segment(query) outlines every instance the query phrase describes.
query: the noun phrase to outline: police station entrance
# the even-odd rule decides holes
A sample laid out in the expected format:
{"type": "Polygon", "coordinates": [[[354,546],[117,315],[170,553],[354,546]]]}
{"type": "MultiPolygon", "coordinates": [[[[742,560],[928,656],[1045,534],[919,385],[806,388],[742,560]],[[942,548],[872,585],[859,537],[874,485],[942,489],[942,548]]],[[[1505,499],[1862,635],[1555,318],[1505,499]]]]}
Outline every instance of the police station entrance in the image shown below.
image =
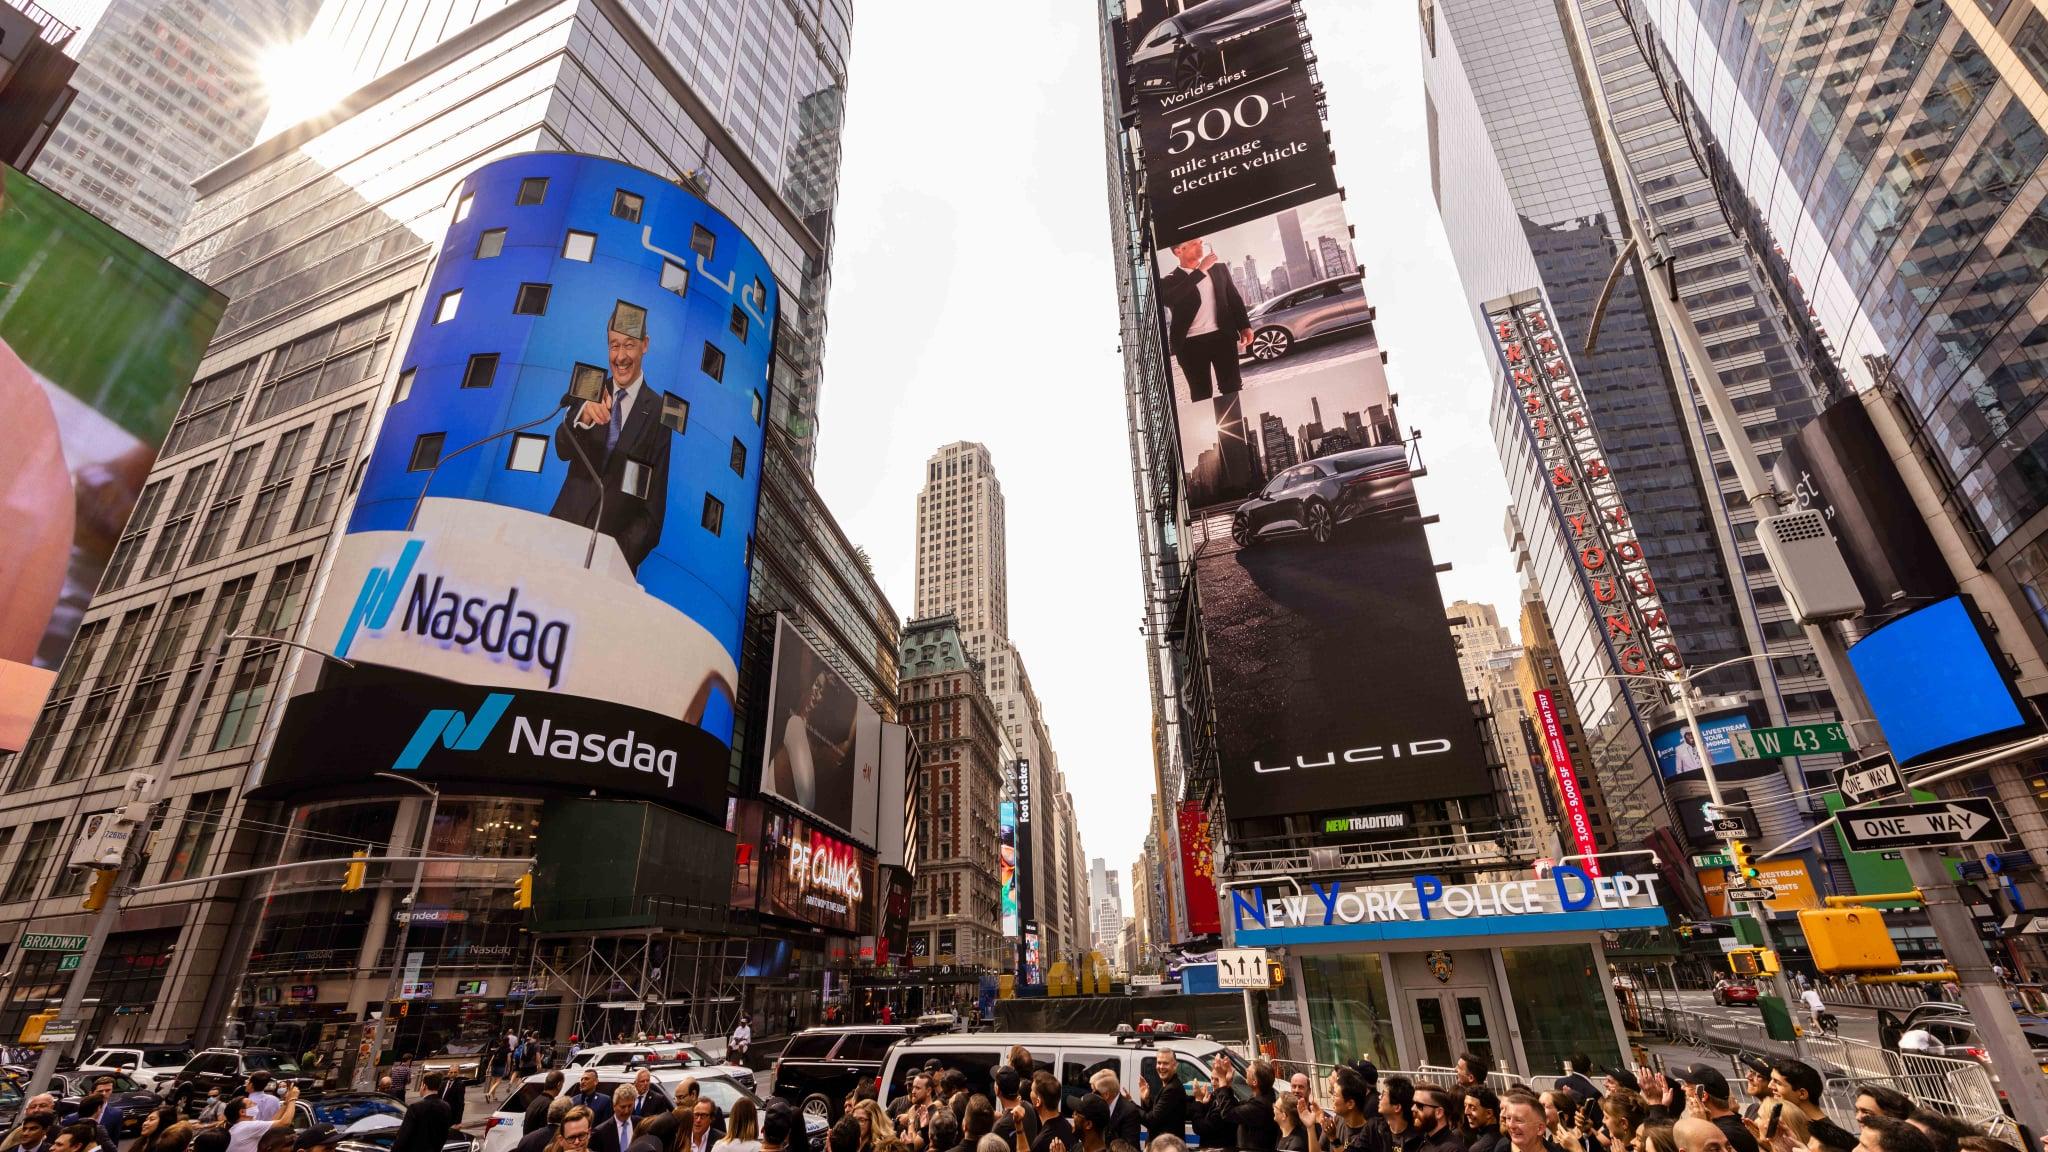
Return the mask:
{"type": "Polygon", "coordinates": [[[1433,1065],[1451,1065],[1460,1053],[1469,1051],[1498,1061],[1494,1038],[1502,1032],[1496,1021],[1498,1012],[1489,1010],[1492,999],[1490,989],[1475,987],[1411,990],[1407,994],[1409,1005],[1409,1027],[1419,1039],[1424,1062],[1433,1065]]]}

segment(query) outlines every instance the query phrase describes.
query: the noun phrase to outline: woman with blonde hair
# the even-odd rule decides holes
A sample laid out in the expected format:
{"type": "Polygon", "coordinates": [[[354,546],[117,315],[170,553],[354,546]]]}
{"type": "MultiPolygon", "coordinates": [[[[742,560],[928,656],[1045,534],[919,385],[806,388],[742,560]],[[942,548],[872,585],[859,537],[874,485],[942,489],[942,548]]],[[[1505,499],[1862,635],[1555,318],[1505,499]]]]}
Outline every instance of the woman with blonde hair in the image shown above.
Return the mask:
{"type": "Polygon", "coordinates": [[[860,1126],[863,1134],[862,1152],[905,1152],[906,1146],[899,1137],[891,1118],[874,1098],[866,1098],[856,1102],[850,1112],[860,1126]]]}
{"type": "Polygon", "coordinates": [[[722,1152],[761,1152],[757,1108],[753,1100],[743,1096],[735,1101],[728,1116],[725,1136],[713,1146],[722,1152]]]}

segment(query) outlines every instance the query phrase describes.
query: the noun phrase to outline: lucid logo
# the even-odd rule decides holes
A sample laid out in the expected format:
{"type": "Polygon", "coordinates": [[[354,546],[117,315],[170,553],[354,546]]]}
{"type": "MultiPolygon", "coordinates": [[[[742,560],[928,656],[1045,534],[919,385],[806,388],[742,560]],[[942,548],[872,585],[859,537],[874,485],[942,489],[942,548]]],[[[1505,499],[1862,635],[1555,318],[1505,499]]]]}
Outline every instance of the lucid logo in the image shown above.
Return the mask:
{"type": "Polygon", "coordinates": [[[503,595],[469,595],[449,587],[446,576],[413,573],[424,542],[410,539],[391,568],[373,567],[367,574],[337,643],[336,656],[346,657],[360,631],[380,632],[388,627],[408,580],[412,583],[400,629],[462,649],[478,648],[494,657],[504,657],[523,667],[536,665],[547,671],[549,688],[559,687],[571,626],[564,620],[543,620],[535,612],[518,608],[520,589],[511,585],[503,595]]]}
{"type": "MultiPolygon", "coordinates": [[[[510,737],[505,748],[506,755],[538,757],[556,761],[603,763],[659,776],[673,788],[679,755],[674,749],[660,748],[639,739],[632,729],[617,737],[601,732],[583,732],[555,724],[551,719],[517,715],[512,718],[510,737]]],[[[398,771],[417,770],[437,743],[452,751],[471,752],[481,749],[513,702],[513,693],[491,693],[470,717],[456,709],[434,709],[424,718],[391,767],[398,771]]]]}
{"type": "Polygon", "coordinates": [[[392,765],[394,771],[416,770],[437,740],[453,751],[473,751],[481,747],[513,699],[510,693],[493,693],[487,697],[472,719],[455,709],[437,709],[430,711],[392,765]]]}
{"type": "Polygon", "coordinates": [[[1298,755],[1292,763],[1284,763],[1268,766],[1255,759],[1253,763],[1254,771],[1260,773],[1286,772],[1297,768],[1306,769],[1333,767],[1339,763],[1356,764],[1406,757],[1418,757],[1446,753],[1451,750],[1451,742],[1446,739],[1427,739],[1405,743],[1380,746],[1367,746],[1324,753],[1320,760],[1298,755]]]}

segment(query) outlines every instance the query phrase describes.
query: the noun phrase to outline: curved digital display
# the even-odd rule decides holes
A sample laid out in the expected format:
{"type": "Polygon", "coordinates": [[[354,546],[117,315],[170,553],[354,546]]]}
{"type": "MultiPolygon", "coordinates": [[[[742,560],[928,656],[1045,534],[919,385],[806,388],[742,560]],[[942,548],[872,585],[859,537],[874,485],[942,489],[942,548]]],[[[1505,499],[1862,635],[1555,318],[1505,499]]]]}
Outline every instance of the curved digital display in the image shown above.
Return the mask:
{"type": "MultiPolygon", "coordinates": [[[[490,162],[464,180],[355,504],[312,626],[312,642],[349,660],[462,684],[561,695],[681,722],[729,748],[748,580],[749,538],[755,525],[778,291],[764,256],[736,225],[690,191],[628,164],[565,153],[530,153],[490,162]]],[[[403,770],[430,775],[456,757],[489,757],[450,734],[415,748],[403,770]]],[[[726,774],[724,759],[693,739],[677,771],[726,774]]],[[[342,687],[350,674],[329,667],[321,688],[342,687]]],[[[592,786],[565,761],[565,786],[592,786]]]]}

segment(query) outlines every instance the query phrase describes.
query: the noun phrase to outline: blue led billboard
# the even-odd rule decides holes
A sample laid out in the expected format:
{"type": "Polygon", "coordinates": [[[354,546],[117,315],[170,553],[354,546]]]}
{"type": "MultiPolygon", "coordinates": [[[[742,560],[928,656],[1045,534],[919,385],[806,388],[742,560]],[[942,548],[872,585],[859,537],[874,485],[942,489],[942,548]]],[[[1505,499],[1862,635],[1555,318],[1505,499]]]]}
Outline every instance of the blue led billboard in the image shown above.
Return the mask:
{"type": "MultiPolygon", "coordinates": [[[[761,469],[778,290],[765,258],[739,227],[685,187],[619,162],[565,153],[529,153],[494,161],[471,173],[458,188],[447,233],[417,305],[415,327],[312,626],[312,642],[357,664],[359,673],[325,670],[318,692],[378,690],[367,705],[426,700],[392,721],[404,744],[391,767],[425,774],[559,771],[582,785],[680,801],[721,818],[761,469]]],[[[299,697],[279,737],[297,737],[299,759],[330,760],[310,712],[364,711],[366,699],[312,701],[299,697]]],[[[377,760],[382,744],[356,752],[377,760]]]]}
{"type": "Polygon", "coordinates": [[[2019,699],[1969,596],[1957,594],[1885,623],[1851,648],[1848,656],[1897,763],[1903,764],[1926,759],[1943,752],[2018,734],[2033,727],[2032,711],[2019,699]]]}
{"type": "MultiPolygon", "coordinates": [[[[1686,725],[1681,722],[1659,728],[1652,735],[1652,750],[1662,775],[1666,778],[1703,769],[1703,760],[1686,725]]],[[[1706,743],[1705,756],[1716,766],[1732,763],[1739,759],[1730,742],[1730,734],[1748,731],[1751,726],[1747,713],[1738,711],[1698,717],[1700,732],[1706,743]]]]}

